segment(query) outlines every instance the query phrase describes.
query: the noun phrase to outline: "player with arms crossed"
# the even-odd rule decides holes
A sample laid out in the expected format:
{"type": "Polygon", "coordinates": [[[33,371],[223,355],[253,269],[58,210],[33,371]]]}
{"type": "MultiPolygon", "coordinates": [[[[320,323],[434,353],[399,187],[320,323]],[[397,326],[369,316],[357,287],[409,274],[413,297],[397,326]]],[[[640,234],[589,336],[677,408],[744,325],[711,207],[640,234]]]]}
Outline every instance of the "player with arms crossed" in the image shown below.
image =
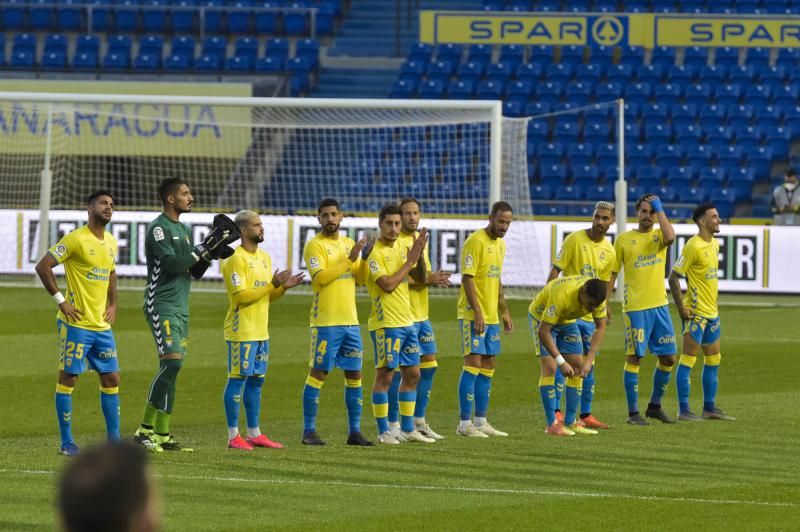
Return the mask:
{"type": "MultiPolygon", "coordinates": [[[[100,381],[100,401],[109,440],[119,440],[120,417],[118,389],[120,378],[115,342],[111,326],[115,320],[117,300],[115,264],[118,249],[116,240],[105,228],[111,219],[114,207],[114,199],[110,192],[100,190],[88,197],[88,223],[64,236],[37,264],[35,269],[44,286],[58,306],[57,327],[59,338],[59,373],[55,397],[55,404],[61,439],[60,454],[71,456],[80,452],[73,439],[71,428],[72,414],[72,392],[80,374],[89,369],[97,371],[100,381]],[[52,269],[63,263],[67,282],[67,298],[60,291],[52,269]]],[[[45,227],[40,230],[41,238],[48,234],[45,227]]]]}
{"type": "Polygon", "coordinates": [[[460,421],[456,431],[458,435],[470,437],[508,436],[508,434],[494,428],[487,419],[492,378],[496,367],[496,356],[500,354],[500,318],[507,335],[513,331],[513,322],[504,298],[501,277],[506,248],[503,238],[511,225],[513,216],[511,204],[499,200],[492,205],[487,226],[471,234],[464,243],[461,261],[462,280],[458,302],[458,317],[462,341],[463,367],[459,382],[460,421]],[[473,404],[475,419],[472,423],[473,404]]]}
{"type": "Polygon", "coordinates": [[[592,373],[596,356],[604,339],[606,326],[606,281],[588,276],[578,275],[564,277],[550,281],[537,295],[529,307],[529,324],[541,370],[539,386],[547,424],[545,432],[550,435],[569,436],[576,434],[599,434],[596,430],[590,429],[576,421],[584,378],[592,373]],[[564,424],[556,418],[555,409],[557,405],[554,383],[556,371],[566,376],[566,414],[564,424]],[[584,341],[576,319],[585,317],[588,313],[594,321],[588,349],[584,350],[584,341]]]}
{"type": "Polygon", "coordinates": [[[674,266],[669,278],[669,286],[682,320],[683,349],[676,375],[677,392],[679,403],[678,420],[693,421],[705,419],[735,421],[734,417],[725,414],[715,403],[718,381],[718,372],[721,360],[720,345],[721,328],[718,307],[718,276],[719,244],[714,235],[720,232],[720,216],[712,204],[701,204],[693,212],[692,218],[699,228],[698,234],[690,239],[683,248],[679,259],[674,266]],[[701,347],[704,355],[704,364],[702,374],[703,394],[704,398],[702,417],[696,415],[689,409],[690,375],[701,347]],[[680,277],[686,277],[687,286],[685,297],[681,299],[680,277]]]}
{"type": "Polygon", "coordinates": [[[435,439],[422,435],[415,427],[413,419],[417,394],[416,388],[420,378],[420,349],[409,297],[408,276],[413,275],[416,282],[425,282],[425,262],[420,258],[427,241],[427,230],[423,228],[413,242],[411,248],[406,248],[398,242],[402,224],[400,207],[396,204],[390,204],[383,207],[379,214],[380,235],[368,255],[367,285],[372,303],[368,325],[374,348],[376,374],[372,392],[373,411],[378,428],[379,442],[385,444],[396,444],[406,441],[426,443],[435,443],[435,439]],[[400,440],[390,432],[388,416],[388,391],[398,366],[402,375],[398,393],[400,417],[400,440]]]}
{"type": "Polygon", "coordinates": [[[250,451],[255,447],[283,448],[282,444],[273,441],[261,433],[259,423],[261,403],[261,392],[268,366],[270,352],[268,325],[270,303],[280,298],[286,291],[302,282],[304,274],[291,275],[289,271],[273,272],[270,255],[258,246],[264,239],[264,227],[258,214],[249,210],[242,210],[235,215],[234,220],[241,234],[241,243],[232,256],[222,262],[221,268],[229,299],[229,305],[224,324],[224,334],[228,349],[228,379],[223,396],[228,429],[228,448],[250,451]],[[238,425],[240,403],[243,399],[247,420],[247,440],[240,437],[238,425]]]}
{"type": "Polygon", "coordinates": [[[340,234],[339,230],[343,215],[338,202],[330,197],[319,202],[318,215],[321,231],[305,245],[303,257],[310,276],[314,295],[310,313],[310,329],[311,337],[309,371],[302,397],[303,405],[304,431],[302,443],[306,445],[326,445],[316,431],[316,421],[319,404],[320,391],[330,371],[335,367],[343,369],[345,378],[345,403],[347,408],[349,428],[348,445],[369,446],[374,444],[362,435],[360,426],[363,405],[362,378],[362,363],[363,351],[355,298],[356,283],[361,281],[361,252],[368,240],[365,236],[356,243],[351,239],[340,234]]]}
{"type": "MultiPolygon", "coordinates": [[[[547,280],[549,282],[557,278],[560,272],[563,276],[583,275],[608,282],[615,257],[613,245],[605,238],[610,227],[615,221],[615,207],[613,203],[599,200],[595,206],[591,228],[572,233],[565,238],[553,264],[547,280]]],[[[593,367],[583,379],[580,400],[580,423],[589,428],[609,429],[608,425],[598,420],[591,414],[591,410],[595,387],[594,371],[593,367]]],[[[595,329],[593,317],[589,313],[576,321],[582,342],[584,354],[588,354],[595,329]]],[[[560,410],[561,398],[565,385],[564,375],[560,372],[555,372],[555,414],[560,423],[565,422],[560,410]]]]}
{"type": "Polygon", "coordinates": [[[201,244],[193,246],[189,228],[179,221],[180,215],[192,211],[193,198],[188,184],[182,178],[166,178],[159,184],[158,193],[164,208],[163,212],[149,224],[146,230],[145,249],[148,277],[144,300],[144,313],[155,342],[159,358],[159,368],[150,386],[142,422],[134,437],[134,441],[151,451],[193,451],[179,443],[170,432],[170,416],[174,407],[177,377],[182,365],[188,341],[189,309],[188,305],[191,277],[200,278],[213,260],[229,256],[234,251],[226,245],[239,238],[238,230],[225,215],[217,215],[211,230],[201,244]]]}
{"type": "Polygon", "coordinates": [[[638,227],[617,236],[615,243],[616,258],[608,288],[610,294],[613,289],[619,271],[624,267],[624,289],[623,309],[625,325],[626,361],[624,372],[624,385],[628,406],[628,425],[649,425],[648,421],[640,415],[638,408],[638,378],[640,362],[648,350],[659,358],[653,377],[653,389],[649,405],[645,413],[647,417],[658,419],[664,423],[675,423],[661,408],[661,400],[669,382],[677,351],[674,330],[669,311],[666,293],[664,286],[667,248],[674,242],[675,233],[664,211],[659,198],[654,195],[644,195],[636,203],[638,227]],[[657,220],[659,225],[658,230],[653,227],[657,220]]]}
{"type": "MultiPolygon", "coordinates": [[[[438,365],[436,358],[437,346],[433,329],[430,322],[428,312],[428,286],[449,286],[450,273],[441,271],[432,272],[427,246],[421,254],[425,269],[424,273],[420,271],[420,275],[424,276],[425,282],[417,283],[412,276],[408,278],[409,294],[414,323],[421,352],[420,363],[420,378],[417,388],[417,395],[414,413],[414,426],[421,433],[429,438],[440,439],[445,438],[431,429],[425,418],[435,373],[438,365]]],[[[417,230],[420,218],[420,203],[414,198],[401,198],[400,205],[402,221],[401,233],[397,240],[398,244],[408,250],[412,247],[414,240],[418,235],[417,230]]],[[[402,372],[395,372],[389,391],[389,411],[390,431],[397,440],[402,438],[399,419],[399,391],[402,372]]]]}

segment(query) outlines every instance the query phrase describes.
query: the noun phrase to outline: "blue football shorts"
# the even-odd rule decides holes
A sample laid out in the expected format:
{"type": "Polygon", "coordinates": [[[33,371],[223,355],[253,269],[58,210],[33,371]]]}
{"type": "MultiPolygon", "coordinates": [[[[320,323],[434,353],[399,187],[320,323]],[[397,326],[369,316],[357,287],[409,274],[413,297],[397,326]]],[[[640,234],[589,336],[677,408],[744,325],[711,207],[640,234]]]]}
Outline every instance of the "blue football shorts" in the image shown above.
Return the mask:
{"type": "Polygon", "coordinates": [[[418,341],[416,328],[412,325],[407,327],[388,327],[375,330],[370,332],[374,347],[375,368],[385,368],[395,369],[399,366],[420,366],[420,346],[418,341]]]}
{"type": "Polygon", "coordinates": [[[59,368],[66,373],[78,375],[88,370],[93,370],[99,373],[110,373],[119,371],[117,353],[113,333],[110,329],[103,331],[93,331],[73,326],[61,320],[57,320],[57,328],[59,336],[59,368]]]}
{"type": "MultiPolygon", "coordinates": [[[[576,321],[581,337],[583,345],[583,354],[587,354],[591,347],[591,340],[596,328],[594,321],[586,321],[580,319],[576,321]]],[[[601,354],[599,350],[596,354],[597,355],[601,354]]]]}
{"type": "MultiPolygon", "coordinates": [[[[578,355],[583,354],[583,345],[581,339],[581,333],[576,323],[567,323],[569,324],[554,325],[551,330],[551,335],[560,353],[564,355],[576,354],[578,355]]],[[[537,357],[548,357],[552,354],[542,345],[538,335],[541,322],[535,318],[530,314],[528,314],[529,327],[534,344],[534,352],[537,357]]]]}
{"type": "Polygon", "coordinates": [[[420,346],[421,355],[433,355],[437,353],[436,339],[430,320],[426,320],[413,323],[416,331],[418,342],[420,346]]]}
{"type": "Polygon", "coordinates": [[[459,320],[462,342],[462,356],[473,354],[496,356],[500,354],[500,324],[486,324],[483,335],[479,335],[475,332],[473,320],[459,320]]]}
{"type": "Polygon", "coordinates": [[[660,307],[624,313],[626,348],[626,356],[634,355],[638,357],[644,357],[648,348],[653,355],[660,356],[676,355],[677,351],[674,329],[667,305],[660,307]]]}
{"type": "Polygon", "coordinates": [[[363,349],[359,325],[351,325],[349,326],[333,326],[311,327],[310,359],[309,367],[323,371],[329,372],[336,366],[345,371],[361,371],[362,367],[363,349]]]}
{"type": "Polygon", "coordinates": [[[228,372],[230,376],[240,376],[265,375],[268,369],[269,353],[269,340],[261,341],[227,341],[228,349],[228,372]]]}
{"type": "Polygon", "coordinates": [[[721,335],[721,322],[719,316],[712,319],[699,316],[693,316],[691,320],[682,322],[682,335],[686,335],[688,332],[694,342],[700,345],[708,345],[713,344],[719,340],[721,335]]]}

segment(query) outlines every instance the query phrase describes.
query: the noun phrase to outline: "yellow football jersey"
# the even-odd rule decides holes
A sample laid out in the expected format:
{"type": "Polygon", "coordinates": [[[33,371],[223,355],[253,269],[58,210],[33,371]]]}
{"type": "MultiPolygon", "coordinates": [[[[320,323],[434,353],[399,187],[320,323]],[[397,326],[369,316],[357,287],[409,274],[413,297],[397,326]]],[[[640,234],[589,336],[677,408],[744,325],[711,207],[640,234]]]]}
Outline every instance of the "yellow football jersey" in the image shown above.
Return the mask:
{"type": "Polygon", "coordinates": [[[108,330],[112,326],[103,318],[106,308],[110,274],[115,271],[115,261],[117,254],[117,241],[110,232],[105,232],[102,241],[91,232],[87,224],[64,236],[56,245],[49,249],[49,254],[60,264],[64,265],[67,283],[66,301],[82,312],[82,319],[77,322],[69,322],[64,314],[59,310],[57,318],[73,326],[96,331],[108,330]]]}
{"type": "Polygon", "coordinates": [[[593,277],[578,275],[557,278],[547,284],[536,296],[529,307],[528,311],[536,320],[554,325],[573,323],[577,319],[587,315],[591,318],[602,318],[607,316],[607,312],[605,302],[590,313],[581,304],[578,296],[580,288],[593,277]]]}
{"type": "Polygon", "coordinates": [[[698,236],[693,236],[684,246],[680,257],[673,267],[673,271],[686,278],[687,282],[687,290],[684,296],[684,305],[694,314],[711,319],[718,317],[718,271],[719,243],[713,236],[711,241],[707,242],[698,236]]]}
{"type": "Polygon", "coordinates": [[[221,269],[228,295],[229,305],[224,322],[224,336],[225,340],[241,342],[246,341],[261,341],[269,339],[268,326],[270,297],[266,296],[251,304],[239,306],[233,300],[233,295],[244,290],[263,287],[272,282],[273,272],[270,256],[263,249],[258,249],[252,254],[239,245],[232,256],[222,262],[221,269]]]}
{"type": "Polygon", "coordinates": [[[371,299],[372,306],[367,328],[371,331],[387,327],[405,327],[413,324],[413,315],[411,310],[407,277],[390,293],[386,293],[377,285],[376,280],[384,276],[390,276],[399,271],[406,261],[406,249],[396,242],[391,246],[385,244],[381,241],[377,240],[368,258],[368,270],[367,285],[371,299]]]}
{"type": "MultiPolygon", "coordinates": [[[[604,238],[601,242],[593,242],[585,230],[580,230],[569,235],[565,238],[553,264],[557,268],[561,271],[563,276],[582,275],[607,281],[610,279],[611,273],[615,258],[614,248],[610,241],[604,238]]],[[[591,313],[580,318],[587,321],[592,321],[591,313]]]]}
{"type": "Polygon", "coordinates": [[[312,279],[327,269],[338,268],[343,272],[333,280],[322,287],[314,287],[314,295],[310,313],[310,327],[359,325],[355,298],[356,288],[356,274],[361,266],[361,258],[351,264],[348,257],[355,243],[352,239],[341,235],[334,239],[319,233],[307,243],[304,249],[304,258],[309,274],[312,279]]]}
{"type": "MultiPolygon", "coordinates": [[[[429,292],[427,284],[417,287],[409,286],[409,293],[414,322],[424,321],[429,319],[429,292]]],[[[416,231],[413,235],[409,234],[401,233],[397,240],[397,245],[399,245],[404,249],[406,254],[413,244],[414,240],[418,234],[416,231]]],[[[426,244],[422,254],[426,268],[426,272],[431,272],[431,266],[428,245],[426,244]]]]}
{"type": "Polygon", "coordinates": [[[667,304],[667,299],[665,285],[665,276],[667,245],[664,243],[662,230],[659,228],[647,233],[642,233],[636,230],[630,230],[617,237],[614,246],[616,254],[613,272],[619,272],[624,266],[623,310],[627,312],[657,308],[667,304]]]}
{"type": "MultiPolygon", "coordinates": [[[[461,265],[462,275],[469,275],[473,277],[479,303],[486,324],[499,324],[498,303],[503,263],[506,250],[506,244],[502,238],[492,239],[484,228],[472,233],[465,242],[462,250],[461,265]]],[[[474,311],[470,306],[462,283],[460,290],[458,302],[458,319],[469,320],[474,320],[474,311]]]]}

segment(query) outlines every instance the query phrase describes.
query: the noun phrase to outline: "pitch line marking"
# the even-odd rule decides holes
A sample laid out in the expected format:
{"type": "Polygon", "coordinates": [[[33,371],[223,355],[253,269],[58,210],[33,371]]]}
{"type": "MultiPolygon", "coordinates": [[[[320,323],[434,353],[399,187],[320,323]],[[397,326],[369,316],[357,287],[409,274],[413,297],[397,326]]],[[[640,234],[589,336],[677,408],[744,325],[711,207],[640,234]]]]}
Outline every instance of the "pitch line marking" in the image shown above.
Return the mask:
{"type": "MultiPolygon", "coordinates": [[[[518,489],[423,485],[397,485],[381,483],[368,483],[341,481],[322,481],[275,479],[248,479],[232,477],[199,476],[183,475],[158,475],[154,476],[161,478],[183,480],[261,484],[288,485],[292,484],[384,489],[406,489],[426,491],[448,491],[485,494],[527,495],[538,496],[559,496],[622,499],[644,501],[739,505],[748,506],[777,507],[785,507],[794,508],[798,504],[787,502],[777,502],[742,500],[716,499],[646,495],[617,494],[597,492],[581,492],[561,490],[518,489]]],[[[18,470],[0,469],[1,473],[14,473],[30,475],[54,475],[56,471],[40,470],[18,470]]]]}

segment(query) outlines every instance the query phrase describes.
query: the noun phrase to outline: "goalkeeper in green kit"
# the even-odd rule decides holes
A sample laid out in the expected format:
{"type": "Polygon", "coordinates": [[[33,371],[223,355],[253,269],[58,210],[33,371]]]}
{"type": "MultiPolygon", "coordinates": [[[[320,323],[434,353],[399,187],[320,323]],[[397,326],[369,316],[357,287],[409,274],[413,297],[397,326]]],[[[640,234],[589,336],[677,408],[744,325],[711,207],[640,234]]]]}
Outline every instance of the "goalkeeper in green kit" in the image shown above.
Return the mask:
{"type": "Polygon", "coordinates": [[[144,314],[154,338],[159,357],[159,368],[149,388],[142,424],[135,434],[134,441],[152,452],[193,450],[178,442],[170,432],[170,416],[174,407],[177,376],[182,366],[188,341],[189,310],[188,306],[191,278],[200,279],[212,261],[232,255],[234,251],[227,245],[239,239],[239,230],[229,218],[220,214],[215,217],[211,230],[202,243],[193,246],[189,228],[179,221],[180,215],[192,211],[193,196],[185,180],[178,178],[167,178],[160,183],[158,193],[164,208],[162,214],[149,224],[146,231],[145,245],[148,279],[144,297],[144,314]]]}

